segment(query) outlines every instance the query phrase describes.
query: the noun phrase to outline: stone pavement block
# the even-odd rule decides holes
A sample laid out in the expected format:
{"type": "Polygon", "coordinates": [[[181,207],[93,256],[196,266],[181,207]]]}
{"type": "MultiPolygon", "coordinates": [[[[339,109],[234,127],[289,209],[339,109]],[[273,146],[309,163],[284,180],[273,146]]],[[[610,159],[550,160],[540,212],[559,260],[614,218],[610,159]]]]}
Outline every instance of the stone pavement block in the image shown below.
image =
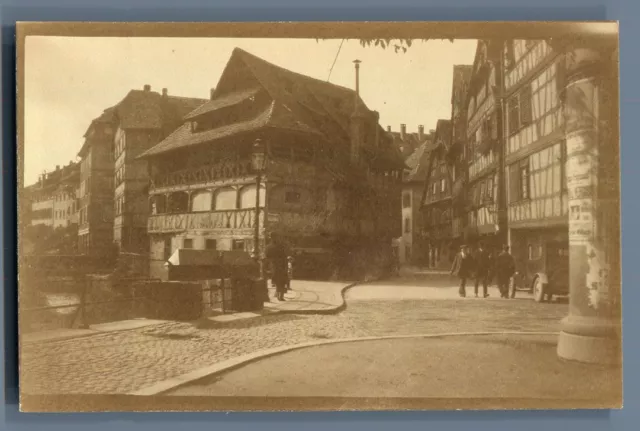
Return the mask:
{"type": "MultiPolygon", "coordinates": [[[[437,301],[412,299],[405,301],[353,301],[341,314],[268,313],[250,318],[230,321],[210,329],[197,327],[190,323],[172,322],[123,331],[99,332],[95,335],[75,339],[22,345],[20,372],[21,392],[28,394],[117,394],[130,393],[169,379],[181,376],[202,368],[258,351],[320,340],[423,333],[495,331],[505,330],[530,331],[555,331],[566,312],[565,306],[558,304],[537,304],[532,301],[483,300],[437,301]]],[[[313,292],[317,286],[309,285],[306,292],[313,292]]]]}

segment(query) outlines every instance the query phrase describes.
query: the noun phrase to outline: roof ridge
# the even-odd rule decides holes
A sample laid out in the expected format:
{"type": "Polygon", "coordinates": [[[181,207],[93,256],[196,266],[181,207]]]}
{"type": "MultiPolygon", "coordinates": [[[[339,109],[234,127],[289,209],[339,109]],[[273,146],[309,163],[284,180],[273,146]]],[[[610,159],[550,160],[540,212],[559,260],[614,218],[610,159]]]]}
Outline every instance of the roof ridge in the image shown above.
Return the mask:
{"type": "Polygon", "coordinates": [[[260,61],[269,65],[272,67],[276,68],[305,79],[315,81],[319,83],[324,85],[328,85],[348,92],[355,93],[355,90],[350,88],[326,81],[288,69],[284,67],[268,61],[239,47],[235,47],[232,54],[237,52],[244,56],[248,56],[256,60],[260,61]]]}
{"type": "Polygon", "coordinates": [[[210,99],[205,98],[191,97],[187,96],[183,96],[167,95],[167,97],[175,99],[181,99],[196,100],[206,102],[210,100],[210,99]]]}

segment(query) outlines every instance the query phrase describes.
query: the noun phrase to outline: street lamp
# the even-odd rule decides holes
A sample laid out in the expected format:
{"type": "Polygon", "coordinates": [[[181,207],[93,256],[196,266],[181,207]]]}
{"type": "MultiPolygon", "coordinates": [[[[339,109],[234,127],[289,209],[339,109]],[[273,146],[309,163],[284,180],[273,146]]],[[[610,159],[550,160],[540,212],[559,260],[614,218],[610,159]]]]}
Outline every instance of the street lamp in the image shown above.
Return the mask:
{"type": "Polygon", "coordinates": [[[260,208],[260,191],[262,175],[266,168],[266,144],[259,138],[255,140],[252,151],[251,158],[252,167],[256,175],[256,192],[254,238],[254,255],[257,262],[259,263],[260,277],[264,279],[264,274],[262,262],[260,258],[259,242],[260,240],[260,224],[259,220],[260,208]]]}

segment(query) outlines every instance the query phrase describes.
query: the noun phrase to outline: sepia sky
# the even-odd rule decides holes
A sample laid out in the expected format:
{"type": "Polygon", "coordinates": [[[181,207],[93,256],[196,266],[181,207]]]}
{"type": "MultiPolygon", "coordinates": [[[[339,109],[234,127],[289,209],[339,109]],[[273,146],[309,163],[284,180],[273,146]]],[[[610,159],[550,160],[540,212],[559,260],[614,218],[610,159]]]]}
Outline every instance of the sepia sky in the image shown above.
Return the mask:
{"type": "MultiPolygon", "coordinates": [[[[342,40],[285,39],[164,38],[130,38],[44,37],[28,36],[26,44],[25,80],[25,185],[32,184],[44,170],[52,170],[75,159],[83,141],[83,135],[92,120],[104,110],[122,100],[130,89],[141,89],[148,83],[155,92],[167,87],[169,95],[208,98],[210,88],[215,87],[234,47],[239,47],[272,63],[326,81],[342,40]]],[[[390,125],[396,132],[402,123],[407,124],[407,132],[416,132],[418,125],[423,124],[426,130],[433,129],[438,119],[450,117],[450,104],[453,64],[472,64],[477,42],[469,40],[449,41],[444,40],[416,41],[406,53],[395,53],[393,49],[361,46],[357,40],[346,40],[342,45],[329,81],[353,89],[355,85],[353,59],[361,60],[360,88],[362,98],[369,107],[380,112],[380,120],[383,127],[390,125]]]]}

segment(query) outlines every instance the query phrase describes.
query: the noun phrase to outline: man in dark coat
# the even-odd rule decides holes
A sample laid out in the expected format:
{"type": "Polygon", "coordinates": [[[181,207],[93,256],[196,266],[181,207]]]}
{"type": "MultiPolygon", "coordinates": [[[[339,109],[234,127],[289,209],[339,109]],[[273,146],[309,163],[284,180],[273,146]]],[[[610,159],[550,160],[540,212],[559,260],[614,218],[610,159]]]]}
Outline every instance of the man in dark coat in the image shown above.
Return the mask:
{"type": "Polygon", "coordinates": [[[483,288],[483,297],[486,298],[489,296],[488,291],[488,287],[491,267],[492,265],[490,252],[485,249],[483,244],[481,242],[477,249],[474,257],[475,269],[475,284],[474,289],[475,297],[478,297],[479,285],[482,284],[483,288]]]}
{"type": "Polygon", "coordinates": [[[460,297],[466,297],[466,280],[472,276],[474,269],[473,257],[470,254],[467,246],[463,245],[460,249],[460,252],[456,256],[452,265],[451,274],[459,277],[460,281],[459,293],[460,297]]]}
{"type": "Polygon", "coordinates": [[[502,298],[509,298],[509,287],[511,278],[515,273],[515,260],[509,252],[509,247],[505,245],[502,251],[498,256],[496,260],[496,276],[499,290],[502,298]]]}
{"type": "Polygon", "coordinates": [[[282,240],[277,235],[271,234],[270,243],[266,250],[266,258],[270,265],[271,271],[272,282],[276,287],[276,298],[281,301],[285,301],[284,296],[289,281],[288,276],[288,252],[282,240]]]}

